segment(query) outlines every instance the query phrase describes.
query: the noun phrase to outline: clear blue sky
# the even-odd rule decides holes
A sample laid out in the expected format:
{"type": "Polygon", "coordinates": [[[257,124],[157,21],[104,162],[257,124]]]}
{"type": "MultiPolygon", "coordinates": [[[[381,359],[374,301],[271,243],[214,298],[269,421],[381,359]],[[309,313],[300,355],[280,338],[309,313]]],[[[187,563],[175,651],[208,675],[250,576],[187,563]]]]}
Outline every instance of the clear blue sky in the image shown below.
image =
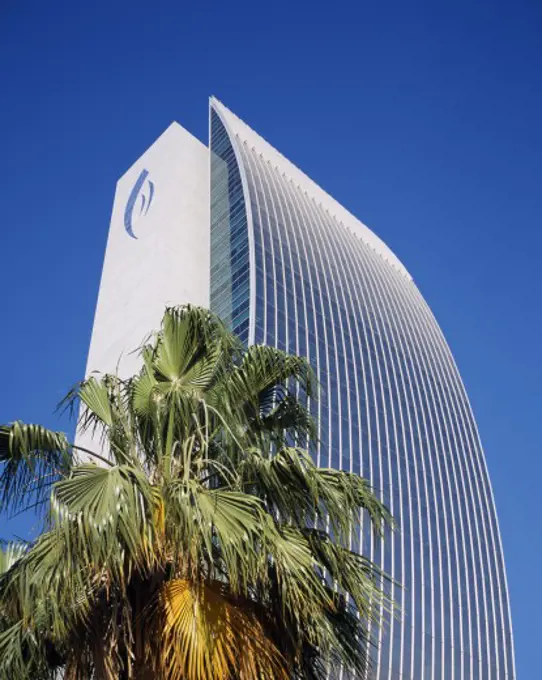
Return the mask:
{"type": "MultiPolygon", "coordinates": [[[[539,680],[542,675],[542,531],[541,526],[542,298],[542,4],[541,0],[414,2],[400,0],[376,2],[192,2],[187,0],[63,2],[0,0],[0,163],[2,307],[0,421],[22,419],[67,428],[52,412],[67,388],[83,375],[115,182],[174,118],[203,139],[207,136],[207,96],[215,94],[381,236],[402,259],[435,312],[456,357],[477,415],[495,492],[509,574],[519,680],[539,680]]],[[[28,531],[27,517],[8,523],[0,517],[0,536],[28,531]]]]}

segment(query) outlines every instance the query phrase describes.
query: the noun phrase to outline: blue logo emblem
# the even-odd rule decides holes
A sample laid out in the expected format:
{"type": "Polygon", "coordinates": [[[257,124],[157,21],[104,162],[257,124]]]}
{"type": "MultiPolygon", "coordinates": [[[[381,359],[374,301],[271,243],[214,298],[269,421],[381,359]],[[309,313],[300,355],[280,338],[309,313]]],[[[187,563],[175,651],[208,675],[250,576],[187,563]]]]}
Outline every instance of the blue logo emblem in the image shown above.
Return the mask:
{"type": "Polygon", "coordinates": [[[149,173],[147,169],[143,169],[134,185],[130,194],[125,208],[124,219],[124,225],[127,232],[132,238],[137,239],[133,231],[133,226],[134,212],[136,209],[136,204],[139,198],[139,211],[136,216],[146,215],[153,201],[154,195],[154,183],[148,177],[149,173]]]}

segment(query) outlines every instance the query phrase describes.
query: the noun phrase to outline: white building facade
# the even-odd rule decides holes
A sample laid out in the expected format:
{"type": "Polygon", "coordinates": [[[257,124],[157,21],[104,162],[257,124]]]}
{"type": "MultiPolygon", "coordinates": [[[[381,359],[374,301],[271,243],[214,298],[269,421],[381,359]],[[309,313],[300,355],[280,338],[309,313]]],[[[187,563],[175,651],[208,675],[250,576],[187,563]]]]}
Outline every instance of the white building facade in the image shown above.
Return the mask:
{"type": "Polygon", "coordinates": [[[363,550],[398,583],[389,589],[401,612],[383,631],[375,631],[378,647],[368,677],[386,680],[511,680],[515,678],[513,643],[504,560],[492,491],[474,417],[452,354],[431,312],[404,266],[381,240],[219,102],[211,98],[209,149],[174,123],[118,183],[87,370],[116,371],[128,376],[137,366],[137,355],[130,354],[158,324],[165,304],[209,304],[247,343],[265,343],[309,358],[321,385],[321,395],[310,407],[319,422],[319,438],[312,451],[318,464],[353,471],[369,479],[396,519],[400,529],[379,542],[365,526],[359,538],[363,550]]]}

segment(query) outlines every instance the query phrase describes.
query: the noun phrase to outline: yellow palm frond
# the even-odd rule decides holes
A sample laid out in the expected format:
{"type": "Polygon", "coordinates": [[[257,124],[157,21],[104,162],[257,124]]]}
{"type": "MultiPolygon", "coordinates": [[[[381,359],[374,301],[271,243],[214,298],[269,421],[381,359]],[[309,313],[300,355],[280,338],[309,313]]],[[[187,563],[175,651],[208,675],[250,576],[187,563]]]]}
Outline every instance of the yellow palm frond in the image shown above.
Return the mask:
{"type": "Polygon", "coordinates": [[[260,680],[265,678],[288,679],[286,662],[253,613],[229,601],[220,591],[219,586],[211,587],[179,579],[164,583],[159,596],[158,617],[155,623],[155,629],[161,636],[157,655],[155,647],[151,652],[155,658],[157,677],[172,680],[260,680]]]}

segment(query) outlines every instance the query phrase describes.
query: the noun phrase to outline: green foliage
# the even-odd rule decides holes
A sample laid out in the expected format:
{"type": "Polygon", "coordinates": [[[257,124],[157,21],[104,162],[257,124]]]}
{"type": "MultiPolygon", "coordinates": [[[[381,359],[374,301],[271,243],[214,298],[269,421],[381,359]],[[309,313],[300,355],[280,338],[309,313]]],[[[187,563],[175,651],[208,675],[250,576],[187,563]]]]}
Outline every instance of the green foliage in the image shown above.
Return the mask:
{"type": "Polygon", "coordinates": [[[79,427],[92,433],[96,451],[79,450],[61,434],[18,422],[0,429],[0,495],[3,510],[14,510],[37,502],[47,527],[31,546],[8,546],[0,554],[0,678],[50,678],[60,669],[64,678],[153,678],[259,680],[264,676],[315,680],[328,677],[330,667],[362,672],[367,661],[369,623],[381,624],[381,611],[393,608],[381,590],[386,575],[358,552],[362,517],[371,523],[377,537],[392,520],[365,480],[349,473],[316,467],[309,452],[317,432],[306,405],[317,396],[314,376],[306,360],[269,347],[254,346],[247,349],[209,311],[191,306],[166,309],[161,329],[141,351],[142,370],[127,381],[113,375],[94,376],[77,386],[68,396],[65,404],[80,411],[79,427]]]}
{"type": "Polygon", "coordinates": [[[18,421],[8,426],[0,426],[0,511],[14,512],[19,510],[42,505],[48,498],[53,483],[69,472],[71,464],[71,451],[64,433],[50,431],[39,425],[27,424],[18,421]]]}

